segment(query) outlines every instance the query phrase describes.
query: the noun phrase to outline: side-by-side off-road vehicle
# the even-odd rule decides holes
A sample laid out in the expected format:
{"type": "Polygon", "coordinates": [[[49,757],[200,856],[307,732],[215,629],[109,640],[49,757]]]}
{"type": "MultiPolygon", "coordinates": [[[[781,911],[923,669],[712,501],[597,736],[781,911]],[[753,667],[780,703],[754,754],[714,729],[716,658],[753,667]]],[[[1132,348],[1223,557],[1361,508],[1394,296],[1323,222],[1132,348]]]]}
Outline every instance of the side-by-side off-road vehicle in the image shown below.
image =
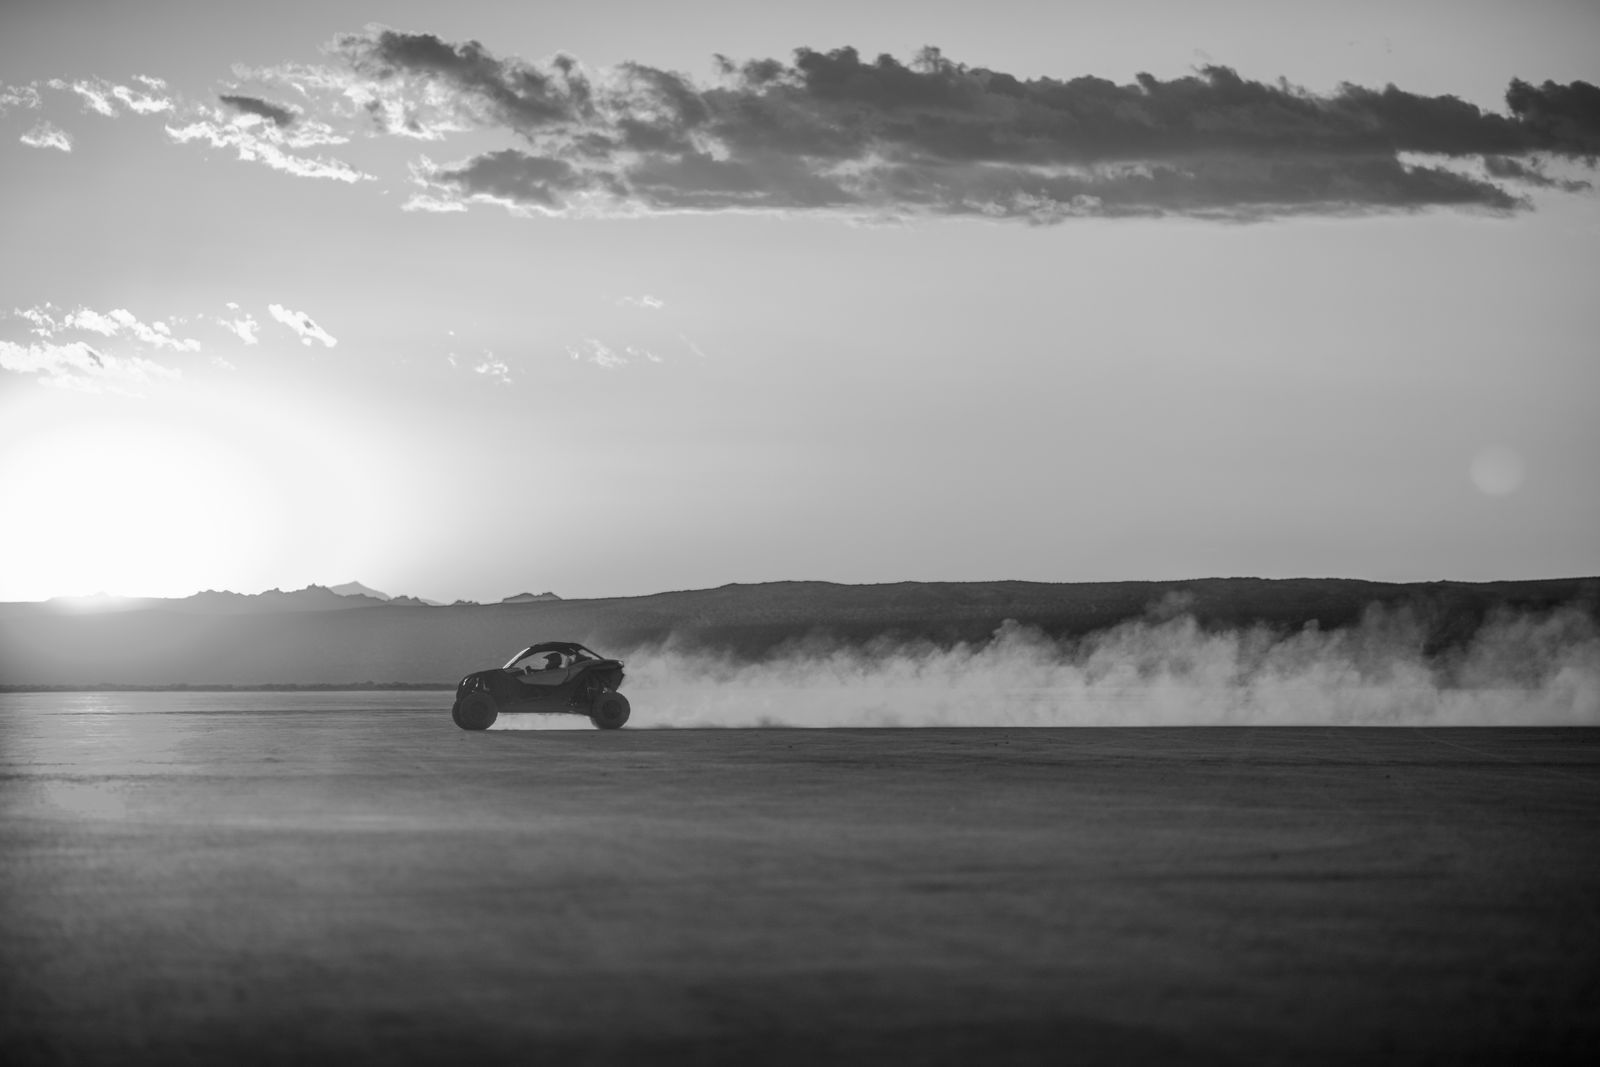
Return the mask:
{"type": "Polygon", "coordinates": [[[483,730],[493,725],[501,712],[526,712],[585,715],[600,729],[619,729],[629,720],[629,700],[618,692],[624,677],[623,662],[601,656],[578,643],[548,642],[533,645],[516,654],[502,667],[467,674],[458,685],[451,718],[463,730],[483,730]]]}

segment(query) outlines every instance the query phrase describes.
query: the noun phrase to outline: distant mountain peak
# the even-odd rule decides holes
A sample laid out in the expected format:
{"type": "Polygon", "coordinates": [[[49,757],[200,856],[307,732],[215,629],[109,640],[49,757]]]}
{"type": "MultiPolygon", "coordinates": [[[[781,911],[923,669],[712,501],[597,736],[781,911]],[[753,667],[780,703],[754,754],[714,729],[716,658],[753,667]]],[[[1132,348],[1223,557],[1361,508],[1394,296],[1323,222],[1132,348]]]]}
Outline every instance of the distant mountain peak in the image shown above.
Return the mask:
{"type": "Polygon", "coordinates": [[[440,602],[408,595],[396,595],[387,601],[390,605],[409,606],[443,606],[440,602]]]}
{"type": "Polygon", "coordinates": [[[526,592],[514,595],[503,599],[500,603],[507,604],[513,604],[546,601],[558,601],[563,599],[549,590],[538,594],[526,592]]]}
{"type": "Polygon", "coordinates": [[[357,581],[352,581],[339,585],[326,587],[332,592],[342,596],[365,596],[384,601],[388,601],[394,599],[388,594],[368,587],[357,581]]]}

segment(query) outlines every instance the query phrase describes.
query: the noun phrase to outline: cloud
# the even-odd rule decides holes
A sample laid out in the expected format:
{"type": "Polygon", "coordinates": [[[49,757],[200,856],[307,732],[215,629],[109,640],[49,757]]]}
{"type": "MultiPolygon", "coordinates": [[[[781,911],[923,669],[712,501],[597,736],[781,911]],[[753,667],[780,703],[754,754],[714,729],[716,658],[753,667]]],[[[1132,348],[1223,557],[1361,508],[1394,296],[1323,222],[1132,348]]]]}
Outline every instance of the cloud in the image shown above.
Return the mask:
{"type": "Polygon", "coordinates": [[[408,212],[421,211],[431,213],[458,213],[468,210],[467,205],[457,200],[444,199],[424,193],[414,194],[403,204],[401,209],[408,212]]]}
{"type": "MultiPolygon", "coordinates": [[[[260,324],[251,314],[246,313],[242,316],[230,319],[218,317],[215,322],[236,336],[246,345],[254,345],[258,343],[260,324]]],[[[230,309],[238,311],[238,304],[229,303],[230,309]]]]}
{"type": "Polygon", "coordinates": [[[108,315],[104,315],[91,309],[81,307],[75,311],[68,313],[60,328],[73,328],[97,333],[107,336],[114,336],[121,327],[120,323],[108,315]]]}
{"type": "Polygon", "coordinates": [[[1478,162],[1481,156],[1507,160],[1538,154],[1589,159],[1600,152],[1600,90],[1583,82],[1510,85],[1505,115],[1457,99],[1346,84],[1327,94],[1252,80],[1216,64],[1168,81],[1143,73],[1127,85],[1096,77],[1026,79],[956,63],[927,47],[908,64],[885,54],[865,61],[855,49],[797,50],[792,60],[719,61],[720,81],[709,86],[635,62],[593,73],[565,54],[538,63],[495,56],[480,44],[374,27],[335,39],[331,50],[347,64],[351,97],[364,93],[376,112],[412,115],[419,131],[460,125],[509,131],[523,144],[418,169],[410,210],[437,210],[472,202],[494,203],[523,215],[692,211],[841,212],[872,215],[966,215],[1046,223],[1077,216],[1183,215],[1237,219],[1450,207],[1510,212],[1528,204],[1505,183],[1540,184],[1478,162]]]}
{"type": "Polygon", "coordinates": [[[178,371],[141,357],[121,357],[101,352],[81,340],[65,344],[31,343],[25,347],[10,341],[0,341],[0,369],[17,373],[38,375],[42,384],[91,392],[114,392],[137,395],[144,386],[160,381],[177,379],[180,375],[178,371]]]}
{"type": "Polygon", "coordinates": [[[278,304],[270,304],[268,310],[272,317],[292,330],[299,336],[302,344],[310,346],[313,341],[319,341],[326,347],[331,348],[337,344],[337,340],[313,322],[309,316],[301,312],[292,311],[278,304]]]}
{"type": "Polygon", "coordinates": [[[582,191],[589,180],[570,164],[560,159],[531,157],[514,149],[508,149],[478,156],[458,168],[440,168],[429,175],[433,183],[448,188],[471,188],[474,194],[518,207],[554,211],[563,207],[573,193],[582,191]]]}
{"type": "Polygon", "coordinates": [[[42,103],[36,84],[26,85],[0,85],[0,116],[14,109],[38,109],[42,103]]]}
{"type": "Polygon", "coordinates": [[[33,327],[29,332],[41,337],[50,337],[62,327],[52,314],[53,305],[46,305],[27,308],[14,308],[11,314],[31,323],[33,327]]]}
{"type": "Polygon", "coordinates": [[[412,183],[422,188],[402,206],[403,210],[442,213],[466,210],[469,199],[499,204],[514,214],[526,217],[539,214],[550,215],[565,213],[573,206],[573,194],[579,190],[565,180],[574,174],[570,166],[558,160],[536,160],[526,167],[527,157],[516,149],[507,149],[481,155],[456,166],[442,166],[425,157],[411,166],[412,183]]]}
{"type": "Polygon", "coordinates": [[[1537,158],[1525,163],[1509,156],[1485,155],[1483,160],[1486,171],[1493,178],[1525,183],[1534,187],[1559,189],[1566,192],[1581,192],[1592,188],[1592,183],[1582,180],[1553,178],[1544,173],[1542,164],[1537,158]]]}
{"type": "Polygon", "coordinates": [[[48,304],[25,309],[14,309],[12,314],[32,324],[31,333],[47,340],[69,330],[94,333],[104,337],[127,337],[149,348],[179,352],[197,352],[202,347],[197,339],[177,337],[164,321],[145,323],[127,309],[119,308],[103,313],[81,306],[57,318],[52,305],[48,304]]]}
{"type": "Polygon", "coordinates": [[[151,91],[143,91],[97,78],[81,79],[69,83],[61,79],[54,79],[47,83],[52,88],[77,94],[82,101],[85,109],[109,118],[118,117],[124,110],[143,115],[159,113],[174,110],[174,102],[167,97],[155,95],[156,89],[164,89],[164,83],[157,84],[160,80],[140,77],[140,81],[151,91]]]}
{"type": "Polygon", "coordinates": [[[626,355],[620,354],[596,338],[584,338],[578,345],[568,346],[567,351],[572,360],[589,362],[606,369],[614,369],[628,364],[629,360],[626,355]]]}
{"type": "MultiPolygon", "coordinates": [[[[324,122],[301,117],[293,108],[251,95],[219,94],[223,109],[169,96],[165,80],[137,74],[134,87],[93,78],[72,81],[56,78],[42,84],[53,91],[76,94],[85,109],[112,119],[126,114],[145,116],[167,113],[170,119],[164,130],[172,141],[181,144],[198,142],[235,150],[242,161],[255,162],[294,176],[329,179],[351,183],[374,178],[341,161],[298,154],[314,146],[344,144],[351,139],[324,122]]],[[[24,144],[70,150],[71,137],[47,123],[42,123],[23,137],[24,144]]],[[[31,85],[0,88],[0,113],[12,107],[39,107],[40,93],[31,85]]]]}
{"type": "Polygon", "coordinates": [[[665,308],[666,302],[652,295],[646,294],[639,297],[623,297],[617,303],[643,310],[659,310],[665,308]]]}
{"type": "Polygon", "coordinates": [[[417,140],[440,140],[447,135],[473,129],[476,124],[458,116],[452,104],[453,94],[446,89],[406,79],[381,81],[348,69],[293,63],[257,68],[235,67],[237,76],[280,87],[305,99],[309,111],[366,124],[379,132],[417,140]]]}
{"type": "Polygon", "coordinates": [[[72,149],[72,139],[66,132],[48,121],[41,121],[20,136],[20,142],[31,147],[44,148],[51,148],[70,153],[72,149]]]}
{"type": "Polygon", "coordinates": [[[154,114],[174,110],[174,103],[168,98],[138,92],[126,86],[118,85],[111,88],[112,95],[130,110],[138,114],[154,114]]]}
{"type": "Polygon", "coordinates": [[[1580,81],[1564,85],[1549,80],[1537,87],[1518,79],[1513,79],[1506,94],[1507,106],[1523,127],[1538,134],[1542,146],[1568,154],[1583,154],[1592,159],[1600,152],[1600,87],[1580,81]]]}
{"type": "Polygon", "coordinates": [[[313,143],[341,143],[343,139],[321,124],[288,136],[274,124],[261,122],[260,117],[253,114],[232,122],[216,117],[202,119],[181,127],[165,126],[167,135],[176,143],[205,142],[214,147],[235,149],[241,161],[261,163],[273,169],[299,177],[320,178],[352,183],[373,178],[341,161],[306,157],[286,151],[285,147],[303,147],[313,143]]]}
{"type": "Polygon", "coordinates": [[[580,120],[592,113],[592,89],[585,73],[571,57],[558,55],[542,67],[515,59],[498,60],[475,40],[456,46],[430,34],[412,34],[376,27],[365,33],[340,35],[332,45],[356,73],[378,83],[436,83],[454,91],[456,108],[484,125],[499,124],[523,131],[580,120]]]}
{"type": "Polygon", "coordinates": [[[253,115],[264,119],[281,129],[293,125],[297,117],[296,112],[287,107],[269,102],[259,98],[241,95],[220,94],[219,99],[223,104],[242,114],[253,115]]]}
{"type": "Polygon", "coordinates": [[[509,366],[502,360],[495,358],[492,353],[487,353],[485,359],[473,368],[476,373],[490,378],[501,384],[513,384],[509,366]]]}
{"type": "Polygon", "coordinates": [[[109,87],[104,83],[96,81],[79,81],[67,84],[67,88],[79,95],[86,109],[106,117],[116,117],[119,113],[110,94],[109,87]]]}
{"type": "Polygon", "coordinates": [[[184,352],[200,351],[199,340],[177,338],[166,324],[160,320],[147,325],[126,309],[114,309],[104,315],[87,308],[80,308],[68,314],[62,322],[63,327],[95,332],[105,336],[128,335],[153,348],[184,352]]]}

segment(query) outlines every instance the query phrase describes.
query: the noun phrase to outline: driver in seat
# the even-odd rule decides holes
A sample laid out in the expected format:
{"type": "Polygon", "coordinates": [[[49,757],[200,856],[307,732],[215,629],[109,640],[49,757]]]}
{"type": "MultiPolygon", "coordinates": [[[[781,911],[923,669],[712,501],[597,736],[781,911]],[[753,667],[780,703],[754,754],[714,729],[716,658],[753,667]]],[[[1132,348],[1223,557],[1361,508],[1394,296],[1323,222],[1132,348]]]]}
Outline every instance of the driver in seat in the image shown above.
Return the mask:
{"type": "Polygon", "coordinates": [[[518,677],[522,683],[530,685],[557,685],[566,679],[563,667],[563,658],[560,653],[552,652],[544,656],[543,666],[529,665],[518,677]]]}

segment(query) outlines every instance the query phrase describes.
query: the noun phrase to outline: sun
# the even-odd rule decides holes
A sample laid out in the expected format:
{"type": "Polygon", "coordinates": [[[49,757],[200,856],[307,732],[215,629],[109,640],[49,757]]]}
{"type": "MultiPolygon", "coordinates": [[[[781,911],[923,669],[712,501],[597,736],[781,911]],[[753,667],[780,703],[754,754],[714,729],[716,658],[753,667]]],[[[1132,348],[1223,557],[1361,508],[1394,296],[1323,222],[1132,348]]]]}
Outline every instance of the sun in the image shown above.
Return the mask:
{"type": "Polygon", "coordinates": [[[187,595],[237,567],[238,560],[261,553],[273,526],[258,471],[224,437],[201,426],[162,421],[151,412],[37,425],[8,441],[0,460],[0,501],[7,517],[0,531],[0,556],[9,572],[0,599],[32,599],[103,592],[132,596],[187,595]]]}

